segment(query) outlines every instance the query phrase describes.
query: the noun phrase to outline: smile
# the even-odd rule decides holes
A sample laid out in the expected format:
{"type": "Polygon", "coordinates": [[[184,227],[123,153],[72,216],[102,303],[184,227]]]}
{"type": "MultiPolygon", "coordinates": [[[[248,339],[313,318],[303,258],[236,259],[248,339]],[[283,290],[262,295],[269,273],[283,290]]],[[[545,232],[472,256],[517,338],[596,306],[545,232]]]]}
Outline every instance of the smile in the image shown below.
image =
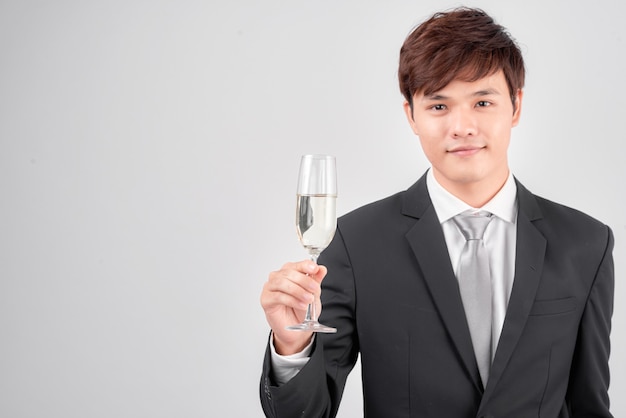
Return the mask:
{"type": "Polygon", "coordinates": [[[452,149],[447,151],[448,153],[461,157],[466,157],[474,155],[484,149],[484,147],[460,147],[458,148],[452,149]]]}

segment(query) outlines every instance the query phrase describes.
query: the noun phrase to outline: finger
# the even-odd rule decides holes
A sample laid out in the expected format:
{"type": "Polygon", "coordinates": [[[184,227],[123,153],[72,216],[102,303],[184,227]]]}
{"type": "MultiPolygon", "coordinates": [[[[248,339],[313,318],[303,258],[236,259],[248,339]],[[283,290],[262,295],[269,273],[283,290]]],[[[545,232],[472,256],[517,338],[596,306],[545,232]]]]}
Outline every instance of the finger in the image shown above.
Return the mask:
{"type": "Polygon", "coordinates": [[[319,270],[320,266],[311,260],[307,259],[299,262],[293,263],[293,268],[305,274],[307,274],[311,275],[316,274],[319,270]]]}
{"type": "MultiPolygon", "coordinates": [[[[270,285],[270,290],[277,290],[289,293],[295,292],[295,296],[304,292],[314,293],[317,294],[320,290],[320,278],[314,275],[306,274],[295,268],[284,268],[278,271],[270,273],[268,281],[270,285]],[[294,285],[301,287],[301,290],[292,286],[294,285]]],[[[315,271],[319,274],[320,269],[316,266],[315,271]]]]}
{"type": "MultiPolygon", "coordinates": [[[[306,305],[312,302],[314,295],[320,294],[319,290],[313,291],[304,288],[295,281],[284,276],[277,278],[271,279],[265,284],[262,296],[262,306],[270,307],[281,305],[287,306],[296,309],[306,309],[306,305]]],[[[317,285],[311,278],[305,276],[307,280],[317,285]]]]}
{"type": "Polygon", "coordinates": [[[327,269],[326,267],[322,265],[318,265],[318,268],[316,272],[310,275],[317,283],[321,283],[322,279],[323,280],[327,273],[327,269]]]}
{"type": "Polygon", "coordinates": [[[276,311],[278,309],[290,309],[297,313],[298,316],[304,316],[299,314],[304,312],[315,297],[309,293],[309,297],[305,299],[296,298],[284,293],[276,292],[262,299],[261,302],[263,308],[267,313],[276,311]]]}
{"type": "Polygon", "coordinates": [[[290,281],[284,281],[276,288],[276,292],[285,294],[297,299],[301,302],[307,304],[311,303],[315,297],[319,297],[321,293],[321,288],[317,282],[312,281],[310,277],[306,277],[307,286],[305,289],[301,284],[290,281]]]}
{"type": "Polygon", "coordinates": [[[305,260],[300,262],[287,264],[279,272],[283,272],[288,274],[290,278],[303,287],[308,289],[308,290],[317,294],[319,291],[319,285],[327,273],[327,269],[325,266],[316,264],[310,260],[305,260]],[[300,272],[307,277],[303,277],[298,275],[290,275],[289,272],[294,270],[300,272]],[[308,280],[308,278],[312,278],[315,283],[308,280]]]}

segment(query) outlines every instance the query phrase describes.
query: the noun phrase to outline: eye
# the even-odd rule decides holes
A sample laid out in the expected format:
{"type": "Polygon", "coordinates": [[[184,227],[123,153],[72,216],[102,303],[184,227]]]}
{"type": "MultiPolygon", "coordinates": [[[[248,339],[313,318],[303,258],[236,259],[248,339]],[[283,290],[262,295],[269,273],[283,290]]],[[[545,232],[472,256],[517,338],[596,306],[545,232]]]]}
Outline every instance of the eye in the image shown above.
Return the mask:
{"type": "Polygon", "coordinates": [[[487,107],[491,105],[491,102],[485,101],[480,101],[475,105],[478,107],[487,107]]]}
{"type": "Polygon", "coordinates": [[[437,111],[442,111],[446,109],[447,108],[446,105],[442,104],[437,104],[430,107],[430,109],[437,111]]]}

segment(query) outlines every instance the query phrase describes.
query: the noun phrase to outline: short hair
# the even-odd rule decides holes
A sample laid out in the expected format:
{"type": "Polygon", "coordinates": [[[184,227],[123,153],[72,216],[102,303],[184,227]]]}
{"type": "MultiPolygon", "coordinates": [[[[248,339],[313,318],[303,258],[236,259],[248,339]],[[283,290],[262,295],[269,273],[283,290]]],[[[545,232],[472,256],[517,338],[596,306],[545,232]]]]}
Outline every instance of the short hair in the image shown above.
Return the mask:
{"type": "Polygon", "coordinates": [[[400,88],[403,95],[412,108],[413,104],[413,97],[416,93],[431,94],[442,89],[454,80],[459,80],[471,82],[493,74],[502,69],[514,107],[516,94],[524,85],[525,70],[521,50],[506,29],[498,24],[482,10],[462,7],[446,12],[437,13],[414,29],[408,36],[401,48],[398,73],[400,88]]]}

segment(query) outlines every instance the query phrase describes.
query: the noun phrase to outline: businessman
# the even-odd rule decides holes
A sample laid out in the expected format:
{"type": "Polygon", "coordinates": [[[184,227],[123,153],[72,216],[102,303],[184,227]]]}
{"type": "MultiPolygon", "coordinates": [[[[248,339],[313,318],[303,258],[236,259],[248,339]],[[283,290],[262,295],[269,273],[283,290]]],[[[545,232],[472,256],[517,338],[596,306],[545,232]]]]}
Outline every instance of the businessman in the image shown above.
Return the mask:
{"type": "Polygon", "coordinates": [[[410,189],[360,208],[340,218],[334,239],[316,264],[309,261],[289,263],[269,275],[260,299],[271,331],[261,378],[260,394],[263,410],[268,417],[335,417],[346,380],[360,353],[361,359],[365,417],[425,417],[448,418],[491,417],[522,418],[611,417],[608,400],[610,335],[614,285],[613,236],[609,227],[587,215],[530,193],[510,172],[507,155],[511,132],[521,118],[525,68],[520,50],[507,31],[482,10],[461,8],[434,15],[411,32],[401,48],[398,74],[407,119],[432,167],[410,189]],[[315,334],[285,330],[286,326],[302,321],[307,303],[314,300],[322,311],[320,321],[339,330],[334,334],[315,334]]]}

